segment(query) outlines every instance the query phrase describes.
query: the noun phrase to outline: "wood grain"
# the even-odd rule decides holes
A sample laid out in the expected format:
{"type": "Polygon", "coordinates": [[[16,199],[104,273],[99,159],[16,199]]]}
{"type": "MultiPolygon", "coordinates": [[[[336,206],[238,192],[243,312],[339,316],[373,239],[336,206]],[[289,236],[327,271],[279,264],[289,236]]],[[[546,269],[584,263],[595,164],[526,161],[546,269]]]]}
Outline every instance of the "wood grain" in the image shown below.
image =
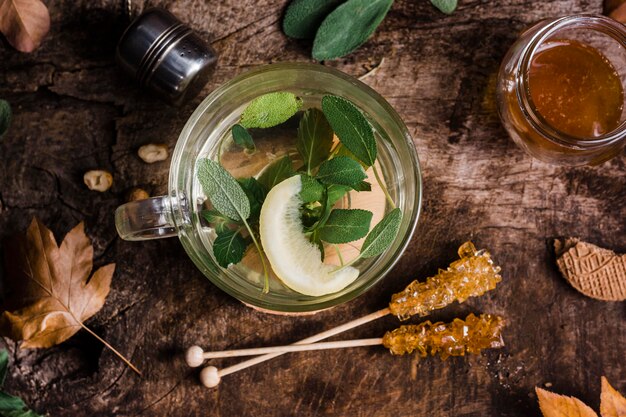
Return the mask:
{"type": "MultiPolygon", "coordinates": [[[[11,103],[15,114],[10,132],[0,141],[0,239],[25,228],[35,214],[60,237],[83,218],[95,248],[96,266],[116,261],[117,269],[106,305],[88,324],[125,354],[145,373],[141,379],[83,331],[61,345],[47,350],[20,350],[5,340],[13,360],[5,390],[20,394],[36,410],[54,416],[367,416],[540,416],[533,387],[551,383],[553,390],[597,406],[602,374],[619,390],[626,390],[624,304],[597,301],[581,296],[559,276],[551,249],[551,238],[571,235],[619,252],[626,252],[626,159],[623,155],[596,168],[559,168],[530,159],[508,139],[498,120],[492,90],[500,61],[521,30],[539,19],[582,12],[601,12],[601,0],[562,0],[543,2],[528,0],[461,0],[459,10],[449,17],[437,12],[427,0],[397,0],[376,34],[356,54],[325,64],[359,77],[385,58],[378,71],[364,79],[396,108],[411,130],[424,172],[424,209],[413,241],[392,274],[360,299],[311,317],[270,316],[249,309],[212,286],[193,265],[176,239],[139,243],[118,240],[112,214],[130,188],[138,185],[154,195],[165,193],[169,161],[146,165],[135,155],[139,145],[164,142],[173,148],[180,129],[203,96],[220,84],[251,67],[277,61],[310,61],[310,44],[285,38],[279,27],[286,0],[134,0],[135,7],[166,6],[211,41],[220,54],[218,70],[199,98],[180,109],[168,108],[140,92],[116,69],[113,57],[116,39],[125,24],[121,1],[105,0],[47,0],[53,25],[40,50],[28,55],[15,52],[4,41],[0,49],[0,96],[11,103]],[[490,250],[503,269],[504,280],[495,292],[435,314],[432,318],[445,320],[474,311],[502,314],[507,318],[506,348],[476,357],[416,361],[410,357],[393,357],[379,347],[290,355],[225,378],[218,390],[205,390],[183,360],[184,349],[196,343],[213,350],[289,343],[384,307],[391,295],[415,278],[425,277],[455,259],[458,245],[468,239],[490,250]],[[99,168],[114,174],[114,187],[105,194],[90,192],[81,184],[84,171],[99,168]]],[[[346,334],[346,338],[378,337],[399,323],[390,317],[346,334]]],[[[234,363],[226,359],[215,363],[221,367],[234,363]]]]}

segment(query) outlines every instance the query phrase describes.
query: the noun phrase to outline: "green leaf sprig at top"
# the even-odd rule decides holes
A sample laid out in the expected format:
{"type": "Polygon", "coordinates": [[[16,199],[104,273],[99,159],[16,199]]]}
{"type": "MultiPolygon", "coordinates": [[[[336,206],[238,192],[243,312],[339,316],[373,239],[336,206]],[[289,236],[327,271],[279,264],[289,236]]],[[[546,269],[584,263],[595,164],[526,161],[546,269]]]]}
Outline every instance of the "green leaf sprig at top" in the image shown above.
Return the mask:
{"type": "Polygon", "coordinates": [[[237,151],[249,156],[259,151],[254,137],[267,129],[298,124],[292,135],[294,152],[273,159],[254,176],[236,179],[222,164],[220,152],[215,158],[198,159],[197,177],[207,200],[201,215],[213,231],[212,250],[216,262],[225,269],[241,263],[248,252],[254,250],[262,269],[264,292],[269,292],[271,273],[289,289],[310,296],[319,296],[340,291],[359,278],[359,270],[353,266],[359,260],[380,255],[394,242],[402,220],[402,213],[389,194],[377,162],[378,148],[373,128],[361,110],[348,100],[334,95],[323,96],[319,108],[314,106],[304,109],[302,99],[289,92],[275,92],[260,96],[250,102],[223,141],[231,138],[237,151]],[[374,214],[365,207],[352,207],[351,192],[372,193],[372,184],[367,172],[372,173],[387,211],[372,228],[374,214]],[[345,259],[340,245],[349,245],[353,255],[351,259],[345,259]],[[323,261],[332,252],[339,261],[338,265],[323,261]]]}

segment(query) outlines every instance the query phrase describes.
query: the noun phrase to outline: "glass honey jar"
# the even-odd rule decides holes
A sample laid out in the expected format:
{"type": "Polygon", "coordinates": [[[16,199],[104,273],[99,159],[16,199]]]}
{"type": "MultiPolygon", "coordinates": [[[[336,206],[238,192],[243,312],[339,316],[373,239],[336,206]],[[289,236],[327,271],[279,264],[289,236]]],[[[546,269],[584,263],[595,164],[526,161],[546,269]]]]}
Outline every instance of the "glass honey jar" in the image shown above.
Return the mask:
{"type": "Polygon", "coordinates": [[[532,156],[546,162],[563,165],[597,165],[619,154],[626,144],[626,111],[624,104],[624,91],[626,87],[626,26],[604,16],[590,15],[576,15],[541,22],[526,30],[506,54],[498,75],[497,98],[500,117],[505,128],[513,140],[532,156]]]}

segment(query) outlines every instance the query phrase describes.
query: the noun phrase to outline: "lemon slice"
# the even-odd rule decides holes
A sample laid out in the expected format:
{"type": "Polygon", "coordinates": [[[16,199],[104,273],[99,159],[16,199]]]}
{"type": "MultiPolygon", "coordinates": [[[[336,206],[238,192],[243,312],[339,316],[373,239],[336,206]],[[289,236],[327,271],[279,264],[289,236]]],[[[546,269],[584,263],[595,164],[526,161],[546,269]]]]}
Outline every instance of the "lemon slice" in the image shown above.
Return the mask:
{"type": "Polygon", "coordinates": [[[285,180],[273,187],[268,194],[261,208],[259,229],[262,246],[274,272],[282,281],[285,285],[293,290],[306,295],[319,296],[340,291],[354,281],[359,276],[359,269],[349,266],[335,272],[336,266],[322,263],[321,258],[321,253],[319,248],[308,240],[305,235],[299,211],[302,201],[299,195],[302,186],[300,176],[296,175],[285,180]]]}

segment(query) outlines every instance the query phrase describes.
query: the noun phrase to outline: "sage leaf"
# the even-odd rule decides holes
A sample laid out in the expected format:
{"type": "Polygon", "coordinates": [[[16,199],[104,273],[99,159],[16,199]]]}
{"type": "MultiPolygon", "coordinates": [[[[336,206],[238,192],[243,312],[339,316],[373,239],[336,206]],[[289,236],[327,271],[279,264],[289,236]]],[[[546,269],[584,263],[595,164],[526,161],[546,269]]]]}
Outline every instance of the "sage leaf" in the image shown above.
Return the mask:
{"type": "Polygon", "coordinates": [[[316,201],[321,201],[323,197],[324,191],[324,186],[320,182],[306,174],[301,174],[301,186],[300,197],[303,203],[308,203],[316,201]]]}
{"type": "Polygon", "coordinates": [[[372,128],[371,126],[361,111],[349,101],[336,96],[324,96],[322,99],[322,109],[325,116],[341,142],[349,151],[367,166],[372,166],[376,160],[377,154],[377,147],[372,128]]]}
{"type": "Polygon", "coordinates": [[[230,218],[236,221],[245,221],[250,215],[250,204],[246,194],[240,185],[231,174],[226,171],[218,162],[207,159],[200,159],[198,162],[198,177],[201,185],[205,193],[215,209],[230,218]]]}
{"type": "Polygon", "coordinates": [[[308,174],[310,175],[312,170],[329,157],[333,141],[334,133],[323,112],[316,108],[312,108],[304,112],[299,124],[296,141],[296,147],[302,158],[308,174]]]}
{"type": "MultiPolygon", "coordinates": [[[[42,417],[42,416],[29,409],[21,398],[14,396],[2,391],[0,394],[0,415],[8,417],[42,417]]],[[[0,351],[0,389],[4,386],[6,375],[8,371],[8,352],[4,349],[0,351]]]]}
{"type": "Polygon", "coordinates": [[[345,0],[293,0],[287,9],[283,21],[283,30],[286,35],[292,38],[301,39],[310,39],[314,38],[317,30],[325,17],[335,8],[345,0]]]}
{"type": "Polygon", "coordinates": [[[264,186],[269,192],[275,185],[296,174],[293,169],[292,162],[289,156],[284,156],[274,162],[264,169],[258,178],[258,182],[264,186]]]}
{"type": "Polygon", "coordinates": [[[233,222],[233,221],[216,210],[203,210],[201,213],[202,217],[215,229],[217,233],[223,232],[223,231],[228,229],[228,225],[233,222]]]}
{"type": "Polygon", "coordinates": [[[399,229],[402,218],[402,213],[400,209],[396,208],[385,215],[385,216],[371,231],[368,235],[361,249],[360,258],[368,258],[376,256],[380,254],[392,244],[395,239],[399,229]]]}
{"type": "Polygon", "coordinates": [[[342,156],[339,156],[322,163],[316,176],[317,180],[323,183],[341,185],[352,187],[356,186],[367,177],[367,176],[362,166],[357,162],[350,158],[342,156]]]}
{"type": "Polygon", "coordinates": [[[250,214],[249,219],[253,221],[257,220],[260,214],[261,208],[267,194],[267,192],[264,187],[259,183],[257,179],[252,177],[248,178],[244,178],[236,180],[240,184],[249,200],[250,206],[250,214]]]}
{"type": "Polygon", "coordinates": [[[442,12],[446,14],[450,14],[454,12],[456,10],[457,6],[457,0],[431,0],[431,3],[438,9],[442,12]]]}
{"type": "Polygon", "coordinates": [[[319,236],[321,240],[335,244],[348,243],[360,239],[368,234],[372,217],[372,212],[366,210],[354,209],[334,209],[331,212],[324,226],[319,229],[319,236]]]}
{"type": "Polygon", "coordinates": [[[218,233],[213,245],[213,252],[218,264],[224,268],[226,268],[231,264],[238,264],[242,259],[249,243],[244,238],[239,231],[227,229],[218,233]]]}
{"type": "Polygon", "coordinates": [[[232,128],[232,133],[233,141],[239,146],[251,153],[255,151],[256,149],[253,139],[248,130],[239,124],[235,124],[232,128]]]}
{"type": "Polygon", "coordinates": [[[1,138],[8,129],[10,125],[11,119],[12,117],[11,108],[8,102],[4,100],[0,99],[0,136],[1,138]]]}
{"type": "Polygon", "coordinates": [[[283,123],[296,114],[302,105],[302,100],[292,93],[288,92],[275,92],[260,96],[253,100],[244,110],[241,117],[240,124],[245,128],[269,128],[283,123]]]}
{"type": "Polygon", "coordinates": [[[335,59],[351,53],[366,41],[382,21],[393,3],[393,0],[349,0],[332,11],[324,20],[318,30],[314,40],[312,54],[314,59],[319,60],[335,59]]]}

